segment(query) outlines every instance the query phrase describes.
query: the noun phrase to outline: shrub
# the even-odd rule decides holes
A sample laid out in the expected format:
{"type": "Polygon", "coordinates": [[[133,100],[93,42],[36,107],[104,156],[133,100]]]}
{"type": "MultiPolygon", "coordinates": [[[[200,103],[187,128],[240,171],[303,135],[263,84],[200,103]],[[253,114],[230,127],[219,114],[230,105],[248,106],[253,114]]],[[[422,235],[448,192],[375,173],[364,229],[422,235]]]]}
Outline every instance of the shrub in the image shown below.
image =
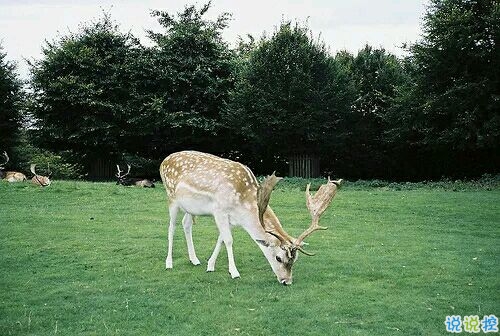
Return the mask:
{"type": "Polygon", "coordinates": [[[81,165],[74,163],[70,163],[72,156],[70,152],[63,152],[56,154],[47,150],[38,148],[28,143],[23,143],[13,148],[13,156],[17,158],[15,166],[29,177],[32,175],[30,171],[30,164],[37,164],[37,173],[43,175],[47,174],[49,166],[52,173],[52,178],[57,179],[80,179],[84,177],[83,168],[81,165]]]}

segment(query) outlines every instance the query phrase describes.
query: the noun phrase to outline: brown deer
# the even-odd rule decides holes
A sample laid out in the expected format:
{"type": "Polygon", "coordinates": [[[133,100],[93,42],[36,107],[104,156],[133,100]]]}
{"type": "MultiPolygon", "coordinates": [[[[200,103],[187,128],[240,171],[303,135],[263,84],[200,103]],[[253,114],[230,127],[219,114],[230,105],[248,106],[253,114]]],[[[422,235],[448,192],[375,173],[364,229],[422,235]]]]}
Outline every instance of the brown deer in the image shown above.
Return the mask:
{"type": "Polygon", "coordinates": [[[197,265],[201,264],[195,253],[192,237],[193,216],[202,215],[212,215],[220,232],[214,251],[208,261],[207,271],[214,271],[215,263],[223,243],[227,251],[230,273],[233,279],[240,276],[234,261],[231,229],[235,224],[243,227],[260,248],[271,266],[280,283],[287,285],[292,284],[292,267],[297,258],[297,250],[307,255],[314,255],[303,249],[304,239],[317,230],[322,230],[327,228],[319,226],[319,219],[333,199],[342,180],[328,182],[320,187],[314,196],[309,193],[310,183],[306,188],[306,203],[312,218],[311,226],[296,238],[286,233],[277,217],[268,205],[273,188],[280,179],[273,174],[259,184],[251,170],[242,164],[212,155],[194,151],[184,151],[171,154],[160,165],[160,174],[168,195],[170,220],[168,234],[168,248],[166,260],[166,269],[173,268],[172,252],[176,218],[179,210],[185,213],[182,222],[186,238],[189,258],[192,264],[197,265]]]}
{"type": "Polygon", "coordinates": [[[48,176],[46,176],[38,175],[35,170],[36,164],[31,164],[30,169],[30,170],[34,176],[32,178],[32,183],[38,186],[45,187],[50,185],[51,183],[50,177],[52,174],[50,170],[49,164],[47,164],[47,170],[48,176]]]}
{"type": "Polygon", "coordinates": [[[127,173],[124,174],[123,175],[119,165],[116,165],[117,169],[117,175],[116,173],[117,181],[116,185],[120,184],[126,186],[138,186],[148,188],[155,188],[154,182],[148,179],[138,178],[126,178],[129,174],[131,169],[131,165],[127,164],[128,169],[127,173]]]}
{"type": "Polygon", "coordinates": [[[25,181],[27,180],[26,176],[22,173],[13,171],[5,171],[4,166],[10,161],[9,157],[5,151],[4,150],[3,154],[5,161],[4,163],[0,164],[0,179],[3,179],[9,182],[20,182],[25,181]]]}

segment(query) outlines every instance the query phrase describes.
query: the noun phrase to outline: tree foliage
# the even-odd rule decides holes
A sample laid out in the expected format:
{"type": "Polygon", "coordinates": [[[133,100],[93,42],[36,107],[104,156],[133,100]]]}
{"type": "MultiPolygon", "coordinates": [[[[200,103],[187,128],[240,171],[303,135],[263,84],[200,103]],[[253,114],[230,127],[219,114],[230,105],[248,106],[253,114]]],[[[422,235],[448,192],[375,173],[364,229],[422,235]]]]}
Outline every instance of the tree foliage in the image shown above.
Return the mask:
{"type": "Polygon", "coordinates": [[[17,75],[15,64],[6,60],[6,53],[4,53],[1,44],[0,47],[0,153],[4,151],[11,152],[12,147],[16,145],[19,135],[19,130],[21,126],[22,118],[22,113],[23,95],[22,84],[17,75]]]}
{"type": "Polygon", "coordinates": [[[240,63],[239,76],[226,113],[226,123],[252,147],[256,155],[266,160],[279,156],[285,157],[297,153],[319,153],[332,141],[331,137],[348,104],[347,80],[339,70],[322,42],[313,40],[307,27],[285,22],[274,33],[270,38],[263,37],[254,49],[240,54],[244,59],[240,63]]]}
{"type": "Polygon", "coordinates": [[[439,177],[443,175],[460,176],[466,174],[476,175],[486,171],[493,171],[500,163],[494,154],[500,146],[500,116],[499,101],[500,55],[498,45],[500,33],[500,5],[497,1],[483,0],[432,0],[423,21],[424,34],[422,40],[411,46],[408,68],[412,80],[401,91],[392,114],[394,122],[390,131],[392,139],[408,142],[409,146],[405,151],[414,155],[407,155],[410,162],[417,161],[424,162],[421,156],[425,156],[427,163],[422,168],[422,175],[439,177]]]}
{"type": "Polygon", "coordinates": [[[453,0],[439,1],[433,0],[424,21],[424,40],[412,46],[412,59],[417,69],[415,79],[424,98],[422,114],[425,120],[422,130],[422,141],[426,143],[468,150],[480,147],[490,147],[499,144],[500,127],[499,100],[500,56],[498,44],[500,33],[500,4],[494,1],[476,0],[453,0]]]}
{"type": "MultiPolygon", "coordinates": [[[[323,171],[352,178],[424,179],[445,176],[469,176],[498,172],[500,136],[498,36],[500,32],[500,4],[490,0],[431,0],[423,22],[423,37],[408,48],[409,56],[401,60],[382,48],[365,47],[354,55],[344,51],[331,55],[327,47],[305,25],[283,22],[269,37],[241,39],[233,51],[221,36],[229,24],[230,14],[223,13],[213,20],[206,17],[211,5],[188,6],[175,15],[155,10],[150,13],[162,26],[160,32],[148,31],[153,47],[144,47],[130,34],[123,34],[107,15],[97,22],[81,27],[80,31],[45,44],[42,58],[32,64],[30,113],[33,121],[32,142],[57,154],[64,152],[89,167],[92,161],[116,161],[121,158],[145,167],[156,175],[158,162],[169,153],[184,149],[197,149],[237,159],[248,164],[259,173],[267,173],[275,169],[283,171],[287,158],[296,154],[312,154],[321,158],[323,171]]],[[[4,61],[5,54],[0,54],[1,95],[6,96],[0,120],[2,145],[8,147],[19,121],[20,85],[14,74],[14,65],[4,61]]]]}
{"type": "Polygon", "coordinates": [[[151,119],[149,125],[156,130],[155,147],[170,152],[185,148],[193,148],[220,153],[225,144],[220,116],[230,88],[233,86],[233,54],[222,38],[222,32],[227,26],[230,15],[224,12],[214,21],[204,18],[211,5],[208,3],[199,9],[194,6],[188,6],[175,16],[163,11],[153,11],[152,16],[156,18],[163,28],[162,32],[149,31],[149,36],[156,45],[148,51],[151,66],[148,67],[151,85],[149,92],[154,102],[151,108],[151,119]]]}
{"type": "Polygon", "coordinates": [[[55,150],[71,150],[80,155],[83,161],[88,164],[97,160],[118,157],[122,151],[122,146],[129,132],[133,133],[135,128],[130,121],[141,108],[134,96],[136,84],[134,64],[140,52],[138,41],[129,34],[121,34],[107,15],[100,20],[90,25],[82,27],[80,32],[70,34],[52,42],[48,42],[43,49],[43,58],[31,64],[32,78],[31,82],[34,92],[33,104],[31,110],[35,119],[35,140],[37,145],[55,150]]]}
{"type": "Polygon", "coordinates": [[[335,59],[348,75],[350,84],[353,88],[351,103],[349,107],[349,112],[342,121],[342,129],[346,133],[342,138],[342,144],[339,149],[343,160],[340,165],[345,175],[353,172],[357,175],[363,177],[378,177],[385,176],[391,168],[391,159],[390,148],[386,147],[385,132],[390,118],[388,114],[396,98],[399,88],[407,81],[407,75],[403,66],[396,56],[387,52],[383,48],[375,49],[367,45],[354,56],[345,52],[338,53],[335,59]]]}

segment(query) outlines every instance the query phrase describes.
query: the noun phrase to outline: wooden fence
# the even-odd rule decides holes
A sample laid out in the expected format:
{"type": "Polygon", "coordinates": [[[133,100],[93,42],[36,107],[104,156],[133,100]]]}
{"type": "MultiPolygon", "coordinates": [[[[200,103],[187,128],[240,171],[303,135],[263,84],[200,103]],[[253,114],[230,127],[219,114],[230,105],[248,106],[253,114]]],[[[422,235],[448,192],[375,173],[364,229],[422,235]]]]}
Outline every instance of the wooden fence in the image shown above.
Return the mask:
{"type": "Polygon", "coordinates": [[[289,157],[289,177],[315,178],[320,176],[320,167],[319,158],[315,156],[305,155],[297,155],[289,157]]]}
{"type": "Polygon", "coordinates": [[[116,165],[111,162],[111,160],[101,159],[99,158],[92,162],[89,168],[89,173],[88,178],[92,180],[107,180],[115,178],[116,170],[116,165]]]}

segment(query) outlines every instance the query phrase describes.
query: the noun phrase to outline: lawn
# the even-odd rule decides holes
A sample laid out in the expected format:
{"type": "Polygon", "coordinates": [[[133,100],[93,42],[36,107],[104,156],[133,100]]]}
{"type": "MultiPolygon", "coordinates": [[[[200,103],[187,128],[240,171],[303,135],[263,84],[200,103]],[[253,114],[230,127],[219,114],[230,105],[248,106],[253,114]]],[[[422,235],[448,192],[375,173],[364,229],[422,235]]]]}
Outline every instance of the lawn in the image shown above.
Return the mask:
{"type": "MultiPolygon", "coordinates": [[[[423,186],[396,188],[379,185],[356,186],[347,184],[337,195],[320,222],[330,230],[317,232],[308,239],[308,250],[317,254],[311,257],[300,255],[294,267],[294,282],[292,286],[280,286],[259,249],[241,228],[233,230],[236,263],[242,278],[233,280],[228,274],[225,250],[220,253],[215,273],[205,273],[205,267],[217,238],[217,232],[212,218],[198,218],[194,228],[194,241],[202,266],[193,266],[189,262],[181,224],[177,229],[174,250],[174,269],[164,270],[168,218],[165,192],[159,184],[156,189],[142,189],[106,183],[55,181],[49,188],[37,188],[27,183],[17,184],[0,182],[0,335],[332,335],[447,335],[444,322],[447,315],[500,315],[500,188],[470,188],[460,189],[423,186]]],[[[289,183],[285,180],[272,197],[271,204],[289,234],[298,235],[310,222],[303,195],[304,181],[289,183]]]]}

